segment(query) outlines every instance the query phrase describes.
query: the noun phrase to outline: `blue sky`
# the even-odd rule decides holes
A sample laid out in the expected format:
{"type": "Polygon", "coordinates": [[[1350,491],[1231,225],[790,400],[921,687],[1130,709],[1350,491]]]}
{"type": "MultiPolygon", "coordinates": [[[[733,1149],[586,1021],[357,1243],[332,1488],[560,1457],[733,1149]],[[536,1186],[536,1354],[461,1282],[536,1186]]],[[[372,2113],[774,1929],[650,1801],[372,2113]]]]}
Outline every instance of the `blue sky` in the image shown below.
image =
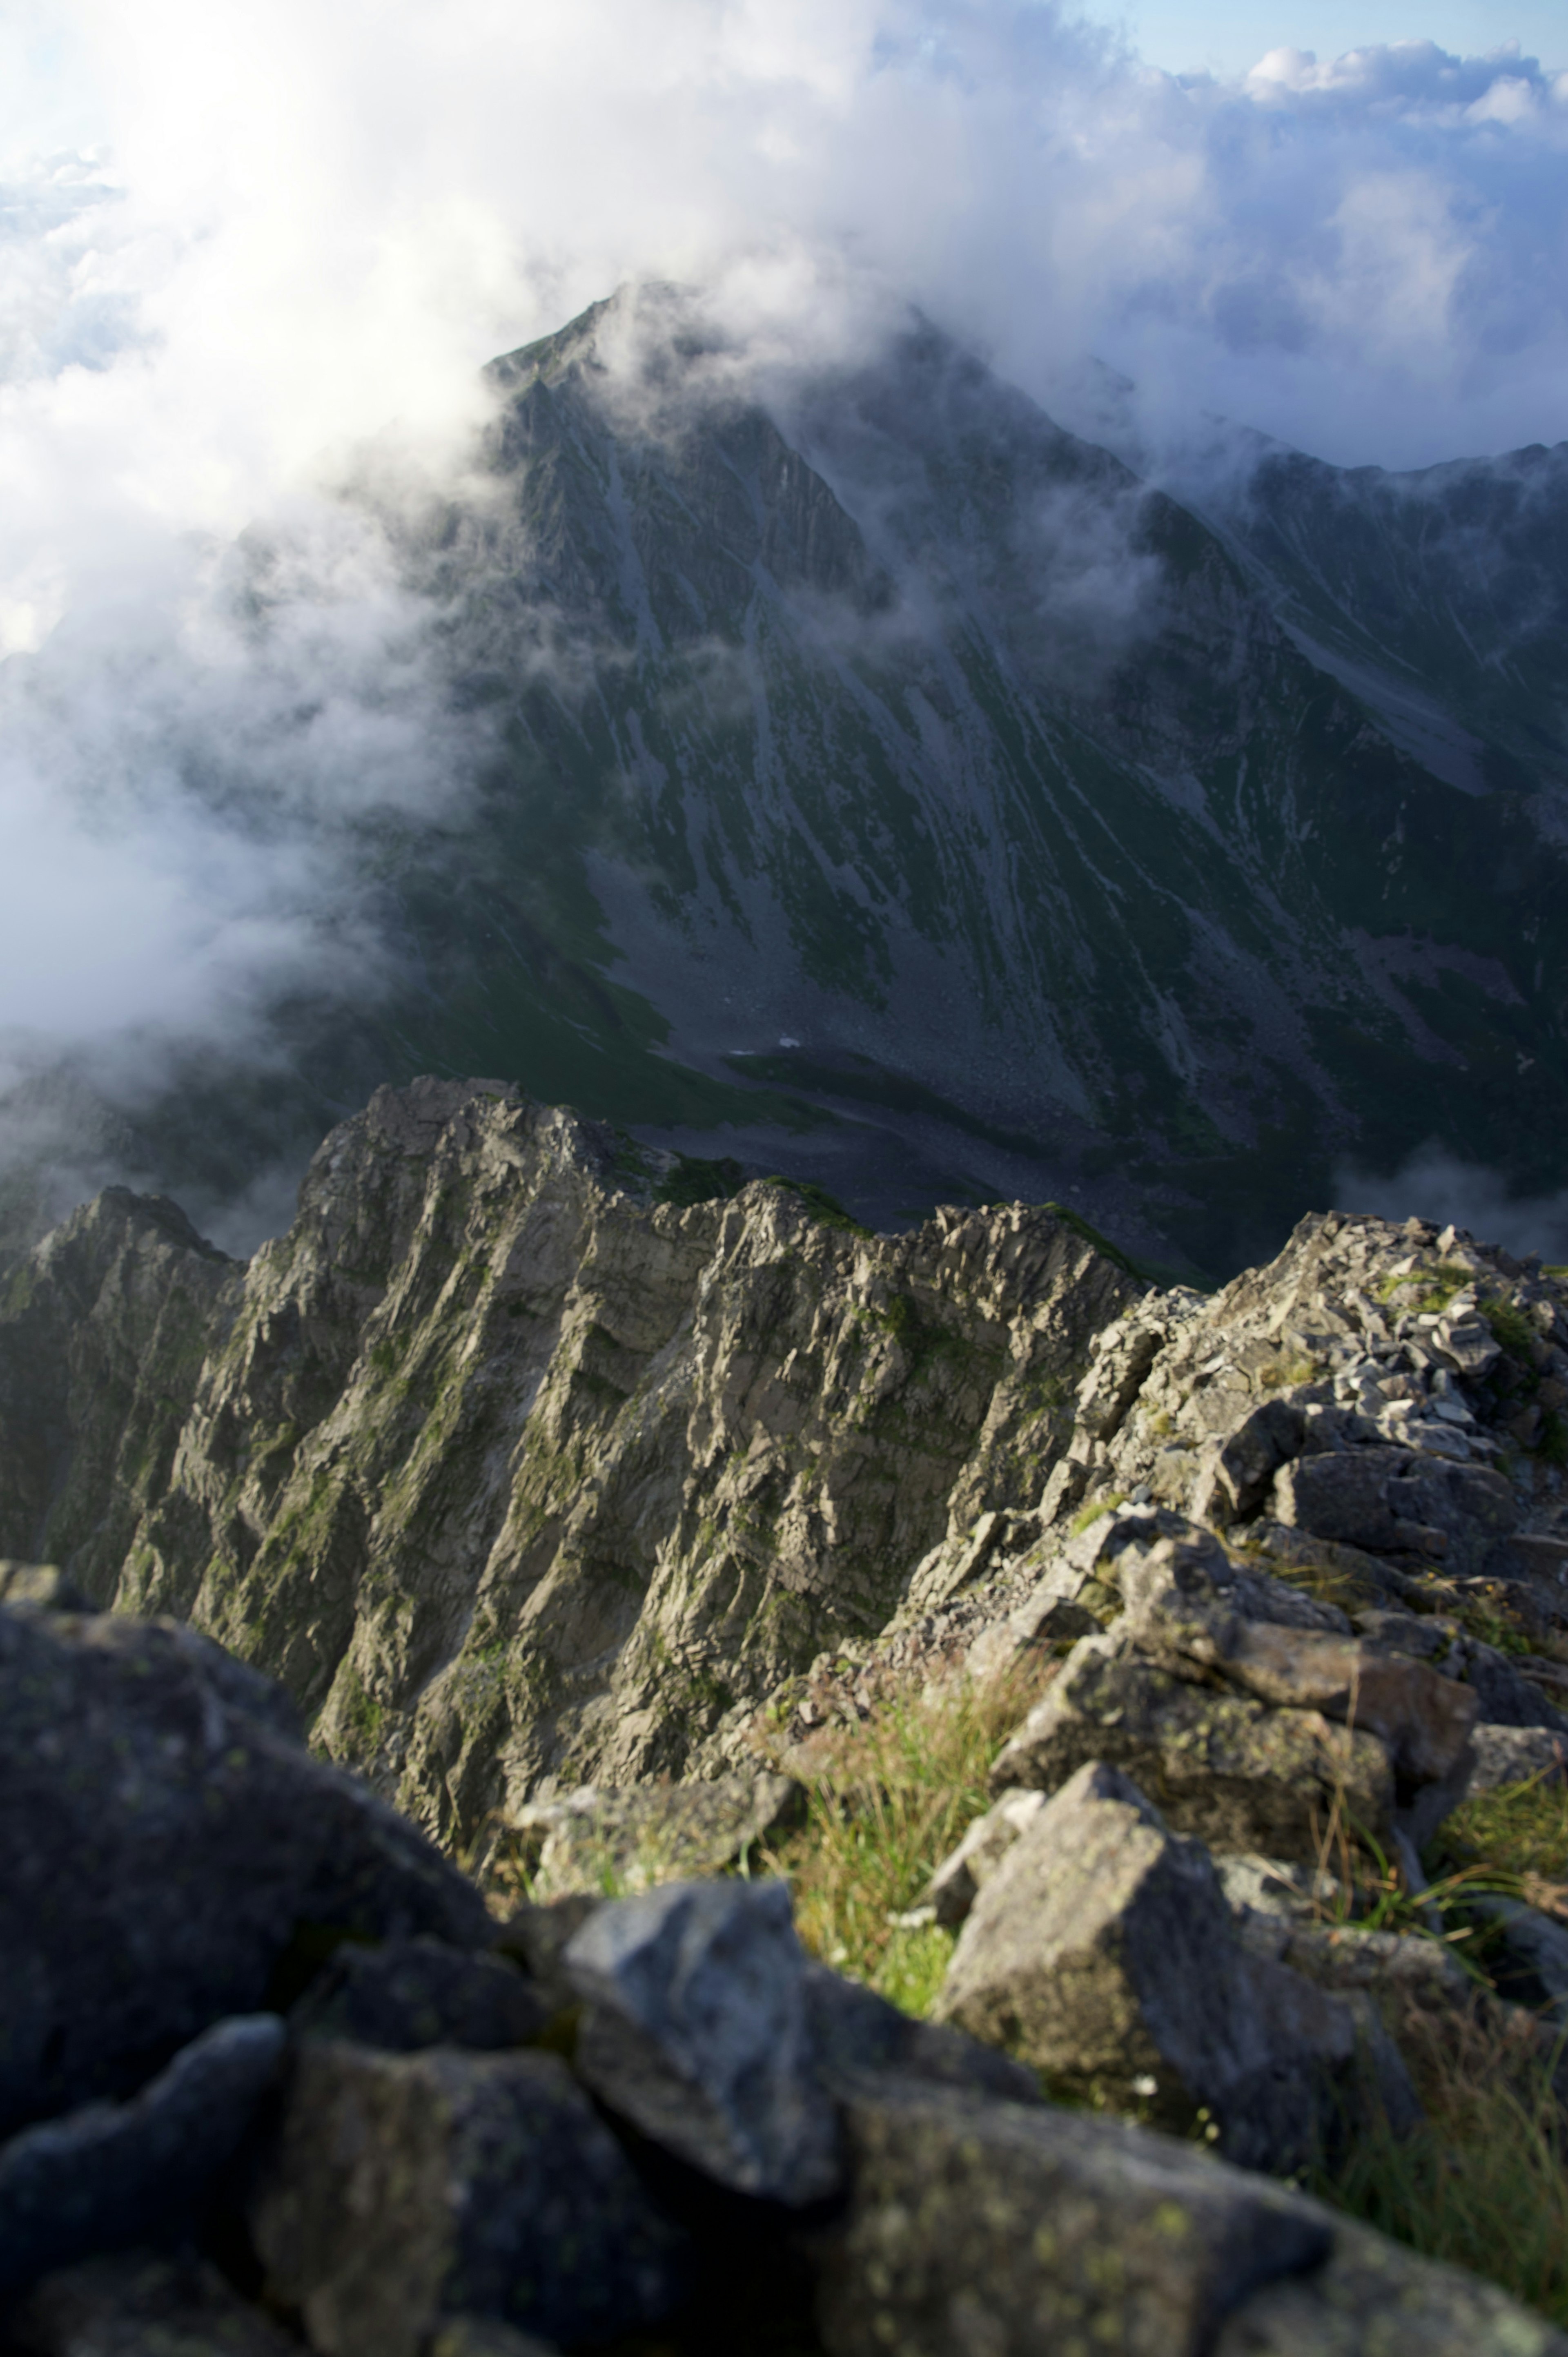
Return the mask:
{"type": "Polygon", "coordinates": [[[1568,0],[1269,0],[1262,6],[1253,0],[1137,0],[1124,10],[1091,8],[1086,12],[1098,20],[1121,26],[1149,61],[1176,73],[1206,70],[1219,74],[1243,74],[1267,49],[1288,45],[1330,58],[1360,45],[1428,39],[1458,55],[1483,54],[1513,40],[1548,68],[1568,66],[1568,0]]]}

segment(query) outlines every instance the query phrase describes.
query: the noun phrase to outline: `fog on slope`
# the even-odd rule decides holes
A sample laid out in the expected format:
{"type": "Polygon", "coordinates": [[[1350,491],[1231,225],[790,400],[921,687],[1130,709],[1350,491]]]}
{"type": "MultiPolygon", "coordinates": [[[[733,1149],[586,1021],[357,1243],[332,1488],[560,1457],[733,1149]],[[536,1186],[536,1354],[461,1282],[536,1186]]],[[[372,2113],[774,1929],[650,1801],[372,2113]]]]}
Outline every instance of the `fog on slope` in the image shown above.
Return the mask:
{"type": "MultiPolygon", "coordinates": [[[[670,3],[654,13],[611,0],[500,17],[481,0],[307,10],[301,0],[163,0],[134,11],[77,0],[10,29],[0,242],[0,796],[13,951],[0,998],[0,1156],[41,1178],[48,1210],[107,1174],[153,1183],[173,1167],[236,1246],[274,1221],[307,1136],[398,1060],[386,1013],[420,988],[406,883],[458,828],[489,755],[488,706],[448,677],[440,609],[407,586],[408,517],[462,473],[486,415],[479,365],[628,277],[675,276],[711,287],[714,319],[783,405],[791,376],[868,361],[916,304],[1039,393],[1092,350],[1135,379],[1145,434],[1216,405],[1332,457],[1411,461],[1554,436],[1565,344],[1564,78],[1517,56],[1463,63],[1419,43],[1322,66],[1277,51],[1240,85],[1173,82],[1047,5],[670,3]]],[[[1052,550],[1041,628],[1098,638],[1139,621],[1146,582],[1099,511],[1078,501],[1038,518],[1052,550]]]]}
{"type": "Polygon", "coordinates": [[[1336,1173],[1335,1204],[1351,1212],[1371,1212],[1398,1221],[1412,1216],[1466,1231],[1477,1241],[1498,1245],[1520,1259],[1534,1254],[1551,1266],[1568,1261],[1568,1188],[1551,1196],[1530,1199],[1513,1195],[1497,1172],[1427,1145],[1402,1167],[1382,1178],[1346,1165],[1336,1173]]]}

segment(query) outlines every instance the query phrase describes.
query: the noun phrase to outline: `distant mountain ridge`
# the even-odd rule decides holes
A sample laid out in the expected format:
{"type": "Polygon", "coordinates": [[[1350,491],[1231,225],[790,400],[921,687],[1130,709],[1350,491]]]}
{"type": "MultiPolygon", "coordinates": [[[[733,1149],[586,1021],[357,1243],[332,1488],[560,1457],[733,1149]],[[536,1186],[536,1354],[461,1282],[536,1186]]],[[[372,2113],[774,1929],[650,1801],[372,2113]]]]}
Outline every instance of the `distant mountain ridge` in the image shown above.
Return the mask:
{"type": "MultiPolygon", "coordinates": [[[[1244,500],[1211,521],[1144,483],[918,319],[875,364],[818,376],[768,409],[744,393],[674,296],[628,292],[492,368],[506,400],[490,447],[499,505],[453,521],[430,577],[460,608],[454,655],[508,703],[509,764],[490,790],[489,877],[468,889],[470,1053],[588,1105],[693,1143],[703,1120],[736,1120],[736,1084],[759,1084],[840,1116],[811,1140],[811,1163],[878,1218],[910,1216],[936,1191],[1054,1193],[1144,1252],[1218,1271],[1272,1243],[1347,1153],[1386,1168],[1432,1135],[1536,1186],[1553,1177],[1563,1098],[1563,931],[1551,651],[1566,544],[1532,522],[1533,461],[1439,471],[1437,531],[1407,490],[1267,453],[1244,500]],[[503,950],[504,899],[565,962],[553,970],[596,1047],[569,1076],[545,1039],[550,952],[503,950]],[[633,1081],[594,1060],[625,1055],[627,1009],[587,1011],[595,974],[664,1018],[633,1081]],[[1461,607],[1464,534],[1495,533],[1490,581],[1461,607]],[[1507,631],[1544,614],[1509,672],[1507,631]],[[1439,775],[1456,747],[1476,775],[1439,775]]],[[[783,1149],[778,1093],[739,1112],[765,1152],[783,1149]]],[[[1548,510],[1562,471],[1545,453],[1548,510]]]]}
{"type": "Polygon", "coordinates": [[[149,1117],[138,1183],[242,1188],[264,1138],[324,1125],[381,1082],[489,1069],[667,1147],[822,1178],[875,1226],[908,1224],[940,1200],[1063,1200],[1152,1265],[1219,1275],[1270,1252],[1345,1160],[1390,1170],[1430,1139],[1530,1193],[1558,1186],[1568,1097],[1563,622],[1568,613],[1568,446],[1398,477],[1337,469],[1261,443],[1183,498],[1153,487],[915,317],[875,360],[764,384],[683,296],[629,288],[489,369],[499,403],[475,489],[400,527],[406,577],[433,598],[450,697],[491,722],[496,749],[464,822],[388,834],[366,856],[404,983],[391,1002],[289,1009],[290,1082],[202,1072],[149,1117]]]}

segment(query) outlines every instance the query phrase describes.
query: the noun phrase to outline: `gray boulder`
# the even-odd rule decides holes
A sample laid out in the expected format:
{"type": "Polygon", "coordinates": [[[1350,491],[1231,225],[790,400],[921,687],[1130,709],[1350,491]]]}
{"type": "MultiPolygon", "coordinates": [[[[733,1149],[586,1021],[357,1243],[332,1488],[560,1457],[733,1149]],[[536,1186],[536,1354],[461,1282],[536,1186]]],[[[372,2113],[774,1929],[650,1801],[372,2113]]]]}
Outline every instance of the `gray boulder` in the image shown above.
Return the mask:
{"type": "Polygon", "coordinates": [[[1192,1501],[1193,1514],[1221,1528],[1251,1513],[1263,1501],[1277,1467],[1300,1453],[1306,1422],[1299,1407],[1282,1397],[1265,1400],[1243,1418],[1225,1439],[1214,1442],[1206,1452],[1192,1501]]]}
{"type": "Polygon", "coordinates": [[[1273,1512],[1279,1522],[1326,1540],[1373,1552],[1405,1551],[1442,1557],[1447,1568],[1462,1572],[1480,1569],[1498,1540],[1514,1531],[1520,1513],[1511,1486],[1502,1476],[1485,1467],[1386,1445],[1324,1448],[1284,1466],[1273,1480],[1273,1512]]]}
{"type": "Polygon", "coordinates": [[[1088,1761],[1100,1759],[1158,1792],[1169,1824],[1227,1849],[1314,1861],[1337,1798],[1359,1824],[1386,1840],[1392,1837],[1394,1789],[1389,1753],[1377,1738],[1359,1727],[1336,1727],[1316,1710],[1273,1708],[1252,1696],[1195,1684],[1131,1653],[1115,1633],[1079,1641],[1048,1691],[998,1757],[991,1779],[995,1792],[1015,1786],[1055,1792],[1088,1761]]]}
{"type": "Polygon", "coordinates": [[[317,1953],[345,1932],[373,1939],[426,1932],[457,1946],[482,1946],[491,1928],[479,1895],[425,1840],[354,1780],[311,1757],[296,1738],[295,1714],[281,1689],[185,1627],[122,1618],[0,1609],[0,2134],[90,2099],[126,2095],[214,2020],[262,2007],[292,1943],[317,1953]]]}
{"type": "Polygon", "coordinates": [[[1477,1728],[1473,1742],[1474,1760],[1467,1787],[1473,1793],[1495,1790],[1538,1777],[1554,1784],[1568,1781],[1568,1738],[1545,1727],[1506,1726],[1484,1723],[1477,1728]]]}
{"type": "Polygon", "coordinates": [[[1502,1992],[1539,2012],[1557,2029],[1568,2025],[1568,1926],[1536,1909],[1503,1895],[1480,1893],[1469,1899],[1469,1910],[1498,1930],[1499,1951],[1488,1953],[1488,1967],[1502,1992]]]}
{"type": "Polygon", "coordinates": [[[1377,1736],[1389,1751],[1399,1786],[1407,1789],[1451,1777],[1464,1755],[1480,1707],[1477,1695],[1417,1658],[1359,1641],[1346,1626],[1342,1633],[1294,1622],[1275,1608],[1270,1591],[1284,1583],[1215,1574],[1187,1548],[1166,1541],[1124,1569],[1122,1583],[1128,1606],[1127,1634],[1141,1652],[1180,1672],[1184,1664],[1220,1673],[1228,1683],[1275,1706],[1315,1711],[1377,1736]]]}
{"type": "Polygon", "coordinates": [[[188,2222],[241,2144],[277,2074],[285,2032],[278,2017],[264,2015],[225,2021],[204,2032],[133,2100],[123,2104],[96,2103],[17,2134],[0,2148],[0,2297],[15,2293],[45,2274],[92,2255],[158,2238],[188,2222]]]}
{"type": "Polygon", "coordinates": [[[322,2040],[300,2049],[279,2135],[251,2200],[251,2231],[273,2298],[298,2309],[320,2357],[416,2357],[448,2319],[488,2316],[547,2340],[596,2342],[655,2323],[680,2297],[682,2240],[652,2207],[618,2146],[562,2061],[545,2053],[477,2054],[444,2050],[398,2056],[322,2040]]]}
{"type": "MultiPolygon", "coordinates": [[[[1378,2035],[1349,2009],[1291,1970],[1244,1950],[1213,1864],[1199,1843],[1174,1837],[1136,1787],[1115,1770],[1095,1762],[1083,1768],[1038,1813],[977,1897],[938,2000],[938,2017],[1018,2053],[1065,2094],[1136,2108],[1170,2128],[1187,2129],[1201,2108],[1213,2115],[1227,2155],[1249,2166],[1289,2169],[1304,2163],[1353,2098],[1364,2045],[1378,2035]]],[[[1378,2040],[1391,2107],[1406,2125],[1418,2110],[1394,2051],[1378,2040]]]]}
{"type": "Polygon", "coordinates": [[[837,2190],[841,2175],[834,2113],[816,2074],[804,1959],[794,1932],[788,1887],[780,1881],[677,1884],[597,1909],[567,1945],[564,1964],[586,2008],[578,2038],[576,2069],[604,2102],[660,2145],[736,2190],[800,2205],[837,2190]]]}
{"type": "Polygon", "coordinates": [[[834,2357],[1038,2357],[1040,2352],[1114,2351],[1118,2357],[1201,2357],[1224,2318],[1255,2290],[1319,2262],[1330,2249],[1333,2232],[1324,2213],[1266,2179],[1231,2168],[1188,2146],[1119,2122],[1061,2110],[993,2103],[964,2091],[867,2078],[843,2099],[852,2190],[843,2221],[817,2251],[822,2337],[834,2357]]]}
{"type": "Polygon", "coordinates": [[[762,1772],[698,1781],[613,1788],[585,1785],[561,1797],[513,1810],[507,1819],[508,1832],[536,1858],[530,1889],[536,1903],[571,1895],[633,1895],[656,1885],[717,1873],[797,1813],[804,1795],[797,1781],[781,1774],[762,1772]]]}
{"type": "Polygon", "coordinates": [[[523,2045],[537,2036],[550,2018],[551,2007],[516,1967],[497,1956],[469,1954],[424,1937],[390,1942],[378,1949],[343,1945],[290,2015],[290,2027],[297,2035],[338,2038],[394,2052],[413,2051],[440,2044],[486,2051],[523,2045]]]}
{"type": "Polygon", "coordinates": [[[1283,2276],[1245,2300],[1230,2315],[1213,2345],[1212,2357],[1568,2357],[1568,2337],[1484,2280],[1459,2269],[1418,2258],[1407,2249],[1345,2219],[1335,2220],[1333,2253],[1325,2265],[1301,2276],[1283,2276]]]}
{"type": "Polygon", "coordinates": [[[194,2257],[138,2250],[90,2260],[46,2277],[8,2318],[8,2346],[23,2357],[299,2357],[299,2343],[263,2313],[242,2299],[209,2264],[194,2257]]]}

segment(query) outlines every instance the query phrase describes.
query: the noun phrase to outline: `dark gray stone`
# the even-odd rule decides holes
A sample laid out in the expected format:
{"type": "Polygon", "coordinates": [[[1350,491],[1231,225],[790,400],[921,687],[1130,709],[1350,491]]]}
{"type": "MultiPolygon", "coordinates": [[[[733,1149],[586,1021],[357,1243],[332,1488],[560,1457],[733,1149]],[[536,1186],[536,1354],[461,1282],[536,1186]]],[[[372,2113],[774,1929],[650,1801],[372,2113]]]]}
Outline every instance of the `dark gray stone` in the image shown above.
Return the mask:
{"type": "Polygon", "coordinates": [[[476,2054],[443,2049],[395,2056],[325,2040],[299,2049],[276,2143],[260,2172],[250,2207],[252,2233],[273,2297],[301,2311],[312,2346],[325,2357],[417,2357],[448,2319],[493,2317],[523,2331],[573,2345],[603,2341],[658,2322],[682,2290],[683,2238],[654,2209],[612,2135],[559,2058],[536,2052],[476,2054]]]}
{"type": "Polygon", "coordinates": [[[259,2310],[242,2299],[211,2266],[193,2256],[136,2251],[91,2259],[46,2277],[8,2319],[8,2345],[22,2357],[299,2357],[299,2343],[259,2310]]]}
{"type": "Polygon", "coordinates": [[[1469,1900],[1469,1910],[1498,1928],[1501,1953],[1490,1953],[1488,1965],[1500,1988],[1516,2002],[1522,2001],[1543,2014],[1556,2029],[1568,2025],[1568,1927],[1525,1903],[1501,1895],[1480,1893],[1469,1900]]]}
{"type": "Polygon", "coordinates": [[[1487,1468],[1393,1447],[1366,1446],[1309,1453],[1280,1470],[1273,1486],[1275,1513],[1282,1523],[1332,1543],[1374,1551],[1407,1551],[1441,1557],[1446,1568],[1459,1573],[1477,1569],[1519,1518],[1510,1484],[1487,1468]]]}
{"type": "Polygon", "coordinates": [[[1456,1562],[1485,1557],[1497,1539],[1513,1532],[1520,1515],[1511,1483],[1487,1467],[1418,1455],[1407,1473],[1390,1481],[1386,1496],[1392,1514],[1405,1522],[1436,1527],[1449,1536],[1449,1555],[1456,1562]]]}
{"type": "Polygon", "coordinates": [[[1327,1540],[1373,1551],[1395,1549],[1411,1543],[1409,1523],[1402,1523],[1387,1500],[1390,1483],[1405,1471],[1411,1460],[1409,1451],[1392,1448],[1368,1447],[1310,1454],[1283,1468],[1274,1480],[1275,1512],[1279,1521],[1327,1540]]]}
{"type": "Polygon", "coordinates": [[[19,2133],[0,2148],[0,2294],[13,2293],[76,2259],[177,2233],[236,2151],[276,2075],[285,2039],[278,2017],[263,2015],[221,2022],[199,2037],[148,2086],[124,2104],[93,2104],[19,2133]]]}
{"type": "Polygon", "coordinates": [[[550,2018],[551,2007],[516,1966],[496,1956],[469,1954],[424,1937],[392,1942],[374,1949],[344,1945],[290,2015],[290,2028],[302,2036],[341,2038],[388,2051],[405,2052],[440,2044],[482,2050],[522,2046],[537,2036],[550,2018]]]}
{"type": "Polygon", "coordinates": [[[587,2007],[577,2041],[577,2070],[606,2103],[660,2145],[732,2189],[799,2205],[836,2190],[840,2171],[834,2114],[814,2070],[804,1958],[794,1933],[788,1887],[780,1881],[677,1884],[597,1909],[564,1952],[565,1967],[587,2007]]]}
{"type": "Polygon", "coordinates": [[[844,2221],[818,2248],[821,2330],[832,2357],[1063,2357],[1074,2351],[1115,2352],[1115,2357],[1203,2357],[1221,2320],[1253,2291],[1319,2263],[1333,2239],[1326,2213],[1283,2189],[1171,2138],[1085,2114],[992,2102],[966,2092],[868,2075],[843,2100],[852,2190],[844,2221]]]}
{"type": "Polygon", "coordinates": [[[1262,1501],[1277,1468],[1301,1452],[1305,1435],[1305,1418],[1299,1407],[1277,1396],[1261,1403],[1214,1451],[1200,1479],[1204,1484],[1194,1502],[1195,1512],[1223,1525],[1250,1513],[1262,1501]]]}
{"type": "Polygon", "coordinates": [[[465,1948],[487,1944],[492,1930],[479,1895],[422,1836],[352,1778],[311,1757],[293,1738],[294,1712],[280,1689],[186,1627],[116,1617],[0,1610],[0,2134],[92,2098],[127,2095],[212,2021],[267,2004],[290,1943],[318,1952],[344,1932],[374,1939],[424,1932],[465,1948]]]}
{"type": "Polygon", "coordinates": [[[1491,1726],[1543,1729],[1568,1738],[1568,1719],[1505,1654],[1476,1640],[1466,1640],[1464,1650],[1464,1677],[1479,1700],[1481,1722],[1491,1726]]]}
{"type": "Polygon", "coordinates": [[[808,2011],[820,2075],[831,2091],[835,2083],[864,2071],[891,2071],[926,2083],[962,2087],[1008,2102],[1036,2103],[1042,2100],[1036,2073],[1006,2054],[948,2025],[913,2018],[865,1986],[811,1959],[806,1968],[808,2011]]]}

